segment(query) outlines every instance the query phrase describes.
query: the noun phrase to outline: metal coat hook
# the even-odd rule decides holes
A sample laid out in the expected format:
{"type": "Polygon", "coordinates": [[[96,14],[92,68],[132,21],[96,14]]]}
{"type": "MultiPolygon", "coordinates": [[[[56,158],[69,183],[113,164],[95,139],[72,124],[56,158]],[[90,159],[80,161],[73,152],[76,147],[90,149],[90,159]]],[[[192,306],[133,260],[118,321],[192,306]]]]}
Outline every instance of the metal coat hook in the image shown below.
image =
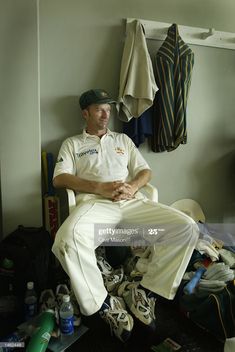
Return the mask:
{"type": "Polygon", "coordinates": [[[204,39],[204,40],[208,38],[209,37],[213,36],[215,33],[215,29],[214,28],[210,28],[208,32],[207,33],[203,33],[202,35],[202,39],[204,39]]]}
{"type": "MultiPolygon", "coordinates": [[[[187,26],[182,25],[178,24],[179,33],[185,43],[189,44],[198,45],[209,47],[213,47],[227,49],[235,50],[235,33],[229,32],[217,31],[213,28],[203,28],[187,26]]],[[[138,19],[144,27],[145,31],[145,35],[146,39],[164,41],[166,38],[168,29],[173,23],[168,23],[156,21],[147,20],[143,19],[138,19]]],[[[127,23],[137,20],[136,18],[127,18],[127,23]]]]}

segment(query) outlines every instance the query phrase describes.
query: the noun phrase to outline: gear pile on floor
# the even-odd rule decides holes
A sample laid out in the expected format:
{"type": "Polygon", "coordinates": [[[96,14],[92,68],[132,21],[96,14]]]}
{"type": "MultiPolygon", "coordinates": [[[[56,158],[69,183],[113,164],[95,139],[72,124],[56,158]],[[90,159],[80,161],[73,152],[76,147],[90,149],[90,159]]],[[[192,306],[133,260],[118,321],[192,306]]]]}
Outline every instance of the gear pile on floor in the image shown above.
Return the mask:
{"type": "MultiPolygon", "coordinates": [[[[199,250],[195,250],[177,293],[176,300],[176,310],[180,311],[191,320],[190,323],[195,323],[206,331],[211,334],[211,337],[223,343],[228,338],[232,338],[235,333],[234,313],[235,299],[234,270],[234,256],[222,248],[222,252],[218,260],[212,261],[205,253],[201,254],[199,250]],[[200,269],[202,274],[196,284],[192,285],[195,280],[195,276],[200,269]],[[226,261],[224,259],[226,253],[226,261]]],[[[154,320],[158,325],[159,319],[159,303],[163,299],[160,297],[151,299],[145,295],[145,292],[138,287],[145,272],[151,255],[149,247],[145,248],[134,248],[131,255],[127,258],[122,265],[112,268],[103,256],[97,255],[97,263],[103,277],[105,287],[110,295],[117,296],[123,298],[127,311],[145,325],[150,326],[154,320]],[[155,315],[157,311],[157,318],[155,321],[155,315]],[[157,307],[155,313],[155,302],[157,307]]],[[[221,240],[219,245],[222,246],[221,240]]]]}

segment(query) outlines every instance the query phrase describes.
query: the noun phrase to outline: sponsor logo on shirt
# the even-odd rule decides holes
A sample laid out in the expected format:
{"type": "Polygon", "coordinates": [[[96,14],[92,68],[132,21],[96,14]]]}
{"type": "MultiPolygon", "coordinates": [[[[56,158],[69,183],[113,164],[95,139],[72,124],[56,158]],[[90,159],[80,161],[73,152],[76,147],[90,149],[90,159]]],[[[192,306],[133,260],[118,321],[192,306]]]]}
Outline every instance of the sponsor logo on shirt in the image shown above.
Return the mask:
{"type": "Polygon", "coordinates": [[[125,154],[125,150],[123,148],[117,147],[116,146],[115,150],[117,154],[125,155],[123,154],[125,154]]]}
{"type": "Polygon", "coordinates": [[[98,153],[97,149],[93,148],[95,149],[89,149],[85,151],[80,153],[76,153],[77,157],[79,158],[85,155],[89,155],[98,154],[98,153]]]}

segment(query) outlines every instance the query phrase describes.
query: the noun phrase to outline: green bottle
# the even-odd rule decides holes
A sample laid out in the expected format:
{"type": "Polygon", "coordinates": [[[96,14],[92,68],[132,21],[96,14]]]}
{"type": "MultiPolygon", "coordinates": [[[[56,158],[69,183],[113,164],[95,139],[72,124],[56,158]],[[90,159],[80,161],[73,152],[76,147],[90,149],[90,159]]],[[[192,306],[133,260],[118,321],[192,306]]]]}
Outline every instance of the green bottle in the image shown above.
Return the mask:
{"type": "Polygon", "coordinates": [[[26,352],[42,352],[46,351],[55,323],[55,314],[53,310],[49,309],[48,310],[42,313],[39,318],[39,323],[28,344],[26,350],[26,352]]]}

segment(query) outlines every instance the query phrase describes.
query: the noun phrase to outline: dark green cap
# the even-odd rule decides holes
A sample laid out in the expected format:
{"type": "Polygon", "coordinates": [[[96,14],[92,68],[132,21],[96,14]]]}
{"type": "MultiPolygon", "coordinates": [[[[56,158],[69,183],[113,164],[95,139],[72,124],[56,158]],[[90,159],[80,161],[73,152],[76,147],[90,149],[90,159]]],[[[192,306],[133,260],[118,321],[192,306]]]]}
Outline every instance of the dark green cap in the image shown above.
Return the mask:
{"type": "Polygon", "coordinates": [[[94,104],[104,104],[109,103],[107,104],[115,103],[115,102],[109,95],[105,90],[101,89],[91,89],[91,90],[84,92],[81,96],[79,100],[80,106],[82,110],[87,108],[89,105],[94,104]]]}

